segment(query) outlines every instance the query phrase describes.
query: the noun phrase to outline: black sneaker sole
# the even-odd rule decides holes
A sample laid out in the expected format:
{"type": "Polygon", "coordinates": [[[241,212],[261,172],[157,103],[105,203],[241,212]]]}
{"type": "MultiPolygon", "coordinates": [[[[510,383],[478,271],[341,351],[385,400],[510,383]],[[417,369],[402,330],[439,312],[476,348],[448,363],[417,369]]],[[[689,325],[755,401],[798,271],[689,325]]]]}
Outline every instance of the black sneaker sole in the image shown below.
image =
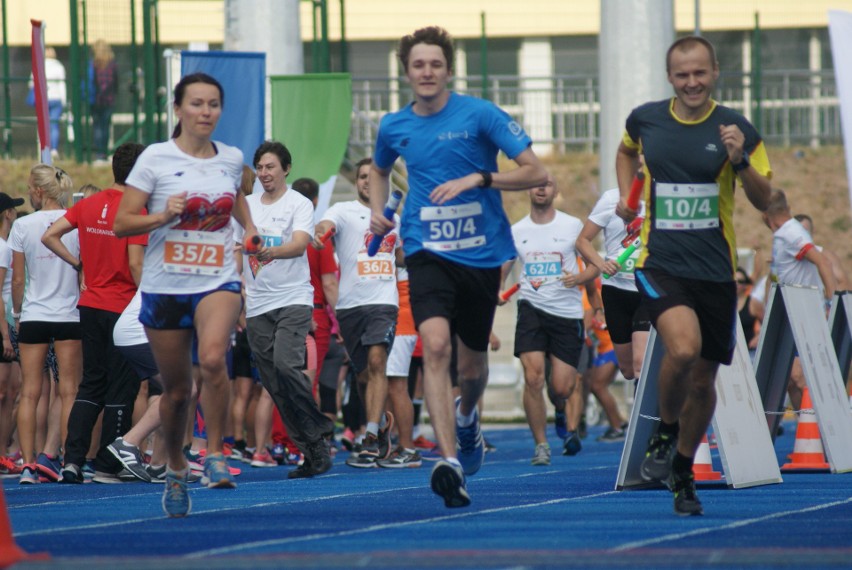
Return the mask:
{"type": "Polygon", "coordinates": [[[464,487],[463,481],[454,468],[448,464],[439,464],[434,469],[431,476],[431,488],[434,493],[442,497],[447,508],[457,508],[469,506],[471,502],[470,497],[464,487]]]}
{"type": "Polygon", "coordinates": [[[643,480],[650,482],[656,482],[661,483],[669,487],[669,479],[671,475],[671,468],[667,465],[661,466],[658,464],[650,461],[646,458],[642,463],[640,467],[640,474],[643,480]]]}

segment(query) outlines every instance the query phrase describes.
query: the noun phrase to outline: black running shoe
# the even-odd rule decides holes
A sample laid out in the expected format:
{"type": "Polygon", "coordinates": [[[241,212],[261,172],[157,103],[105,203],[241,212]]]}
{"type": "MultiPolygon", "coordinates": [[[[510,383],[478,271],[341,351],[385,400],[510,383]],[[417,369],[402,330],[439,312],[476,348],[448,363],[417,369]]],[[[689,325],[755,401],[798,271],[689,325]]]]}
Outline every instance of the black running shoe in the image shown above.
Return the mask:
{"type": "Polygon", "coordinates": [[[703,515],[703,510],[702,505],[697,495],[693,471],[690,471],[684,474],[677,474],[672,471],[667,480],[667,485],[674,494],[674,513],[680,516],[696,516],[703,515]]]}
{"type": "Polygon", "coordinates": [[[650,482],[666,482],[671,472],[671,464],[676,450],[677,438],[672,436],[656,433],[649,440],[646,455],[641,464],[640,473],[644,480],[650,482]]]}
{"type": "Polygon", "coordinates": [[[388,411],[385,412],[386,422],[386,426],[380,429],[377,436],[378,444],[378,459],[387,459],[395,448],[392,444],[390,435],[393,429],[395,420],[393,414],[388,411]]]}
{"type": "Polygon", "coordinates": [[[442,497],[447,508],[453,508],[464,507],[470,505],[471,501],[465,486],[465,476],[461,467],[455,466],[444,460],[437,462],[431,473],[431,488],[434,493],[442,497]]]}
{"type": "Polygon", "coordinates": [[[310,463],[314,475],[319,475],[325,473],[330,470],[333,464],[329,451],[328,442],[323,437],[307,445],[307,452],[310,456],[310,463]]]}

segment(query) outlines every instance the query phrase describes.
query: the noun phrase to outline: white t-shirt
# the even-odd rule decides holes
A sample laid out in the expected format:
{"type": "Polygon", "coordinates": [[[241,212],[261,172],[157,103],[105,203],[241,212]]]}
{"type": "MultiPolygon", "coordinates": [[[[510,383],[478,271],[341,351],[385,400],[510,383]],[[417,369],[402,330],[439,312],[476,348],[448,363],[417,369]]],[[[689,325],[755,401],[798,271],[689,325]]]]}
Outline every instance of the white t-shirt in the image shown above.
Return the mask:
{"type": "Polygon", "coordinates": [[[513,239],[518,253],[517,261],[521,264],[520,299],[530,302],[535,308],[558,317],[579,319],[583,317],[582,290],[578,287],[566,288],[561,281],[563,270],[575,274],[579,272],[575,244],[583,225],[579,219],[558,210],[553,220],[546,224],[534,223],[528,215],[512,226],[513,239]]]}
{"type": "Polygon", "coordinates": [[[142,324],[139,320],[139,316],[142,304],[141,295],[141,291],[138,290],[115,324],[113,331],[113,338],[115,346],[135,346],[145,344],[149,342],[142,324]]]}
{"type": "MultiPolygon", "coordinates": [[[[259,262],[255,256],[243,255],[243,273],[246,286],[246,316],[251,318],[285,306],[303,305],[311,307],[313,303],[313,288],[310,281],[310,272],[307,255],[303,254],[297,258],[272,260],[264,263],[259,262]]],[[[293,240],[294,231],[304,232],[309,238],[313,238],[313,206],[311,201],[295,191],[287,190],[274,204],[263,204],[261,199],[267,192],[253,193],[247,199],[252,218],[265,247],[285,245],[293,240]]],[[[244,230],[238,224],[234,224],[236,241],[242,245],[244,230]]]]}
{"type": "Polygon", "coordinates": [[[823,293],[824,288],[816,265],[805,259],[807,252],[815,247],[810,235],[798,221],[792,218],[780,227],[773,235],[772,258],[772,273],[779,283],[816,287],[823,293]]]}
{"type": "Polygon", "coordinates": [[[12,250],[10,249],[6,240],[0,237],[0,268],[5,268],[6,272],[5,279],[2,285],[2,298],[8,307],[11,303],[12,255],[12,250]]]}
{"type": "Polygon", "coordinates": [[[128,185],[150,194],[147,206],[149,214],[165,211],[167,199],[172,195],[187,192],[187,205],[184,215],[170,223],[151,232],[145,254],[142,281],[139,288],[146,293],[167,294],[192,294],[215,290],[223,284],[240,281],[233,255],[233,234],[230,219],[242,173],[243,157],[240,150],[219,142],[215,143],[218,152],[214,157],[203,159],[190,156],[179,149],[173,140],[162,143],[152,144],[141,154],[127,180],[128,185]]]}
{"type": "Polygon", "coordinates": [[[324,214],[323,221],[331,221],[336,227],[335,243],[340,267],[339,299],[336,308],[344,309],[367,305],[381,304],[398,306],[398,294],[396,282],[395,250],[400,247],[399,228],[399,215],[394,216],[395,228],[384,237],[378,253],[373,257],[368,257],[367,250],[372,235],[369,230],[371,209],[357,200],[334,204],[324,214]]]}
{"type": "MultiPolygon", "coordinates": [[[[604,232],[604,246],[607,260],[616,260],[630,244],[624,245],[623,241],[627,238],[626,224],[615,212],[620,196],[618,188],[605,191],[588,217],[589,221],[602,228],[604,232]]],[[[634,280],[634,268],[642,248],[636,249],[624,264],[619,272],[602,281],[604,285],[613,286],[624,290],[637,291],[634,280]]],[[[643,200],[640,204],[638,216],[643,217],[645,208],[643,200]]]]}
{"type": "MultiPolygon", "coordinates": [[[[41,242],[41,237],[52,223],[63,216],[67,210],[58,209],[37,212],[16,220],[12,227],[8,242],[9,247],[14,251],[23,253],[25,257],[28,282],[23,301],[21,321],[79,322],[79,313],[77,307],[79,296],[78,273],[68,264],[44,246],[41,242]]],[[[77,229],[62,236],[61,240],[74,257],[79,255],[79,243],[77,229]]]]}

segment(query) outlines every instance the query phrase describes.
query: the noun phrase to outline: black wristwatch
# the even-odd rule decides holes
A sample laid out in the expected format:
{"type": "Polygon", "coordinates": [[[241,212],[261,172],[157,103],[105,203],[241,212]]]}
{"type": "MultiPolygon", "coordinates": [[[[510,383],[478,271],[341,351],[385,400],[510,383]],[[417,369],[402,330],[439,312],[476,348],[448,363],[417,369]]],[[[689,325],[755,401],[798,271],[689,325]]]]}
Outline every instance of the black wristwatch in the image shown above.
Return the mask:
{"type": "Polygon", "coordinates": [[[478,186],[482,188],[487,188],[491,187],[492,181],[492,176],[491,172],[483,170],[478,172],[482,177],[484,181],[478,186]]]}
{"type": "Polygon", "coordinates": [[[78,264],[72,266],[78,273],[82,271],[83,267],[82,261],[79,261],[78,264]]]}
{"type": "Polygon", "coordinates": [[[732,168],[735,173],[739,173],[746,169],[750,166],[750,161],[749,156],[747,152],[743,151],[741,156],[741,160],[739,163],[735,164],[732,163],[732,168]]]}

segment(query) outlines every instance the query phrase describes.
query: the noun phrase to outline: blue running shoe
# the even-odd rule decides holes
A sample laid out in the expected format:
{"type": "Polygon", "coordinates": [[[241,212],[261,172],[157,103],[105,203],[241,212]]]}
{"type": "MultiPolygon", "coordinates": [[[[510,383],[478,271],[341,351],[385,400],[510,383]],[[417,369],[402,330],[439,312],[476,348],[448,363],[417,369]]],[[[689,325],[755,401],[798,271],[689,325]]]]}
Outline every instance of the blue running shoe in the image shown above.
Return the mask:
{"type": "MultiPolygon", "coordinates": [[[[473,475],[479,470],[484,460],[485,452],[484,440],[480,428],[478,410],[474,409],[474,421],[469,427],[462,427],[456,424],[457,448],[459,462],[461,463],[465,475],[473,475]]],[[[456,398],[456,410],[460,408],[461,398],[456,398]]]]}
{"type": "Polygon", "coordinates": [[[565,412],[556,410],[554,418],[554,425],[556,434],[559,439],[564,440],[567,438],[569,433],[567,429],[567,420],[565,412]]]}
{"type": "Polygon", "coordinates": [[[58,460],[58,458],[53,459],[44,453],[39,453],[36,462],[36,470],[37,472],[45,482],[56,482],[60,479],[61,465],[58,460]]]}
{"type": "Polygon", "coordinates": [[[225,456],[221,453],[214,453],[207,455],[204,461],[204,469],[201,484],[211,488],[228,489],[237,487],[232,480],[225,456]]]}
{"type": "Polygon", "coordinates": [[[435,464],[431,474],[430,486],[433,492],[443,498],[447,508],[453,508],[464,507],[470,505],[471,501],[470,497],[466,490],[464,473],[461,468],[452,464],[447,461],[441,460],[435,464]]]}
{"type": "Polygon", "coordinates": [[[165,513],[170,517],[183,517],[188,515],[191,509],[191,500],[188,491],[188,485],[187,476],[189,472],[187,468],[186,474],[182,477],[170,470],[167,470],[165,478],[165,488],[162,500],[162,505],[165,513]]]}
{"type": "Polygon", "coordinates": [[[582,448],[581,438],[577,432],[568,432],[568,437],[564,440],[563,447],[563,455],[573,456],[580,452],[582,448]]]}

